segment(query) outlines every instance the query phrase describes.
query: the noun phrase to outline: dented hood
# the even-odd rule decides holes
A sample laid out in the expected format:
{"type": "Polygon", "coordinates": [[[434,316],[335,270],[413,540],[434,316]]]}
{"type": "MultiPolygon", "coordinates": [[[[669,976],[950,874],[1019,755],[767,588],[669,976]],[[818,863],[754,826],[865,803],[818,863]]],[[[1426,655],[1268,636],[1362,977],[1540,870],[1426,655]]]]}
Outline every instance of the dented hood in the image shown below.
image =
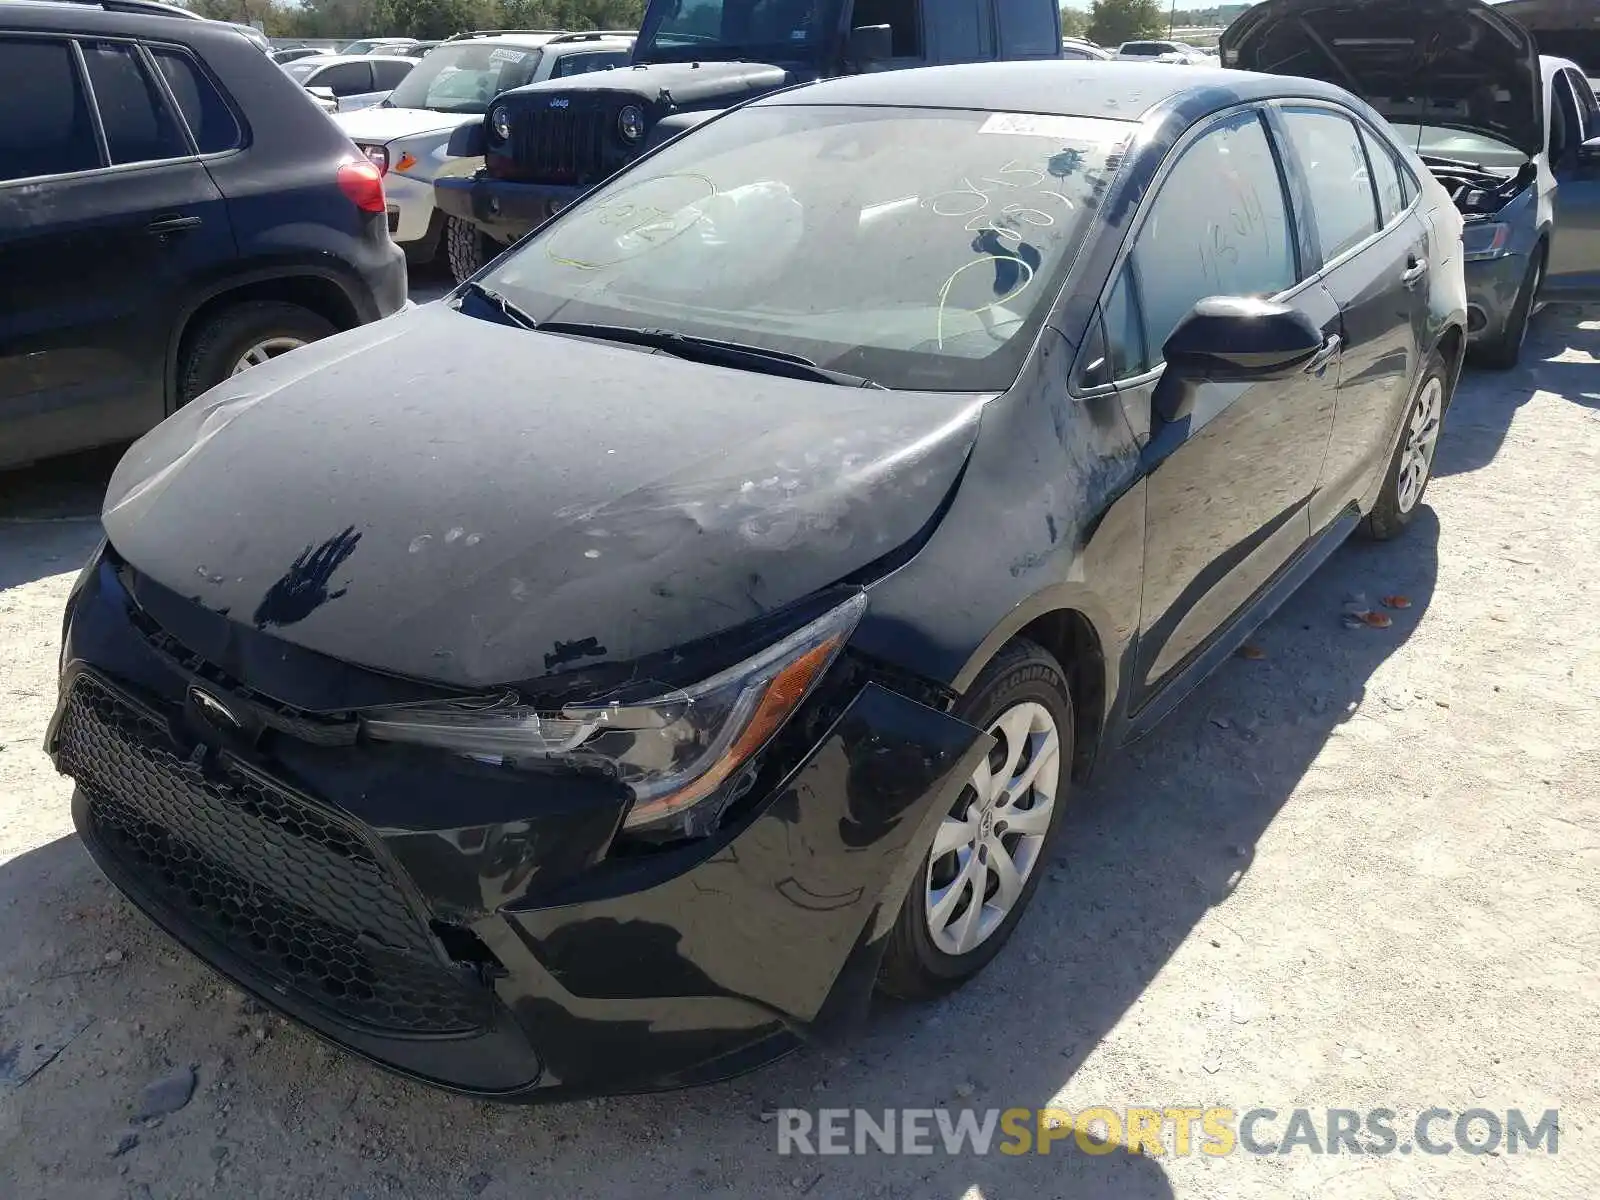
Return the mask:
{"type": "Polygon", "coordinates": [[[108,489],[103,520],[111,544],[138,571],[228,617],[314,651],[401,675],[465,687],[530,679],[565,669],[625,661],[731,628],[824,588],[915,538],[956,482],[976,433],[982,397],[836,387],[690,363],[650,352],[511,328],[463,315],[438,302],[335,337],[230,379],[138,441],[118,466],[108,489]]]}
{"type": "Polygon", "coordinates": [[[1544,117],[1538,56],[1532,36],[1519,24],[1479,0],[1269,0],[1244,12],[1223,33],[1219,46],[1223,66],[1323,80],[1356,93],[1390,121],[1443,126],[1488,134],[1532,156],[1544,148],[1544,117]]]}

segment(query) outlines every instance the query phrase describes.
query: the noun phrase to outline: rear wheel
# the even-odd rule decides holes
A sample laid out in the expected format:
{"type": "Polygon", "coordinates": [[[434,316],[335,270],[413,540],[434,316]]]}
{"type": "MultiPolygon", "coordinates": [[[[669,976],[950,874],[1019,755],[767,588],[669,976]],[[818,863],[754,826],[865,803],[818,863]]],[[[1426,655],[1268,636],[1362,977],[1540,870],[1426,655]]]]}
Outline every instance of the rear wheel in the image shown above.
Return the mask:
{"type": "Polygon", "coordinates": [[[1497,336],[1474,347],[1473,356],[1475,363],[1491,369],[1508,370],[1518,365],[1544,276],[1545,254],[1541,244],[1534,252],[1504,327],[1497,336]]]}
{"type": "Polygon", "coordinates": [[[887,994],[909,999],[934,996],[960,985],[989,963],[1008,940],[1033,894],[1066,803],[1073,752],[1073,706],[1063,670],[1051,655],[1035,643],[1019,640],[1007,647],[985,670],[957,708],[957,715],[992,734],[996,743],[943,820],[909,890],[885,950],[878,986],[887,994]]]}
{"type": "Polygon", "coordinates": [[[1363,525],[1365,532],[1375,540],[1389,540],[1401,534],[1415,516],[1432,474],[1432,468],[1449,394],[1449,372],[1442,358],[1434,351],[1427,360],[1405,420],[1399,443],[1391,460],[1378,498],[1363,525]]]}
{"type": "Polygon", "coordinates": [[[186,404],[221,381],[337,331],[331,322],[311,310],[291,303],[275,301],[258,301],[238,304],[210,316],[188,339],[178,375],[178,404],[186,404]]]}
{"type": "Polygon", "coordinates": [[[463,282],[479,271],[487,262],[498,254],[501,247],[472,224],[457,217],[448,217],[444,231],[445,250],[452,275],[457,283],[463,282]]]}

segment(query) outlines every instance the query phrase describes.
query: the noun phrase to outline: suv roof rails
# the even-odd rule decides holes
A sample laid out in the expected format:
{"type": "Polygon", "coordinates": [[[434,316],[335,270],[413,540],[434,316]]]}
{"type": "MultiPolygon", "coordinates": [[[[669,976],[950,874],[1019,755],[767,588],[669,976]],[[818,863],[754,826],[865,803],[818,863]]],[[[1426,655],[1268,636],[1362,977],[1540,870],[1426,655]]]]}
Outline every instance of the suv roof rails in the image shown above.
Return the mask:
{"type": "Polygon", "coordinates": [[[451,35],[443,41],[448,42],[509,34],[524,35],[547,35],[553,37],[561,35],[564,31],[543,29],[499,28],[501,29],[485,29],[466,31],[451,35]]]}
{"type": "Polygon", "coordinates": [[[590,41],[594,41],[606,38],[636,38],[638,31],[606,30],[596,30],[565,33],[551,39],[552,44],[590,41]]]}
{"type": "Polygon", "coordinates": [[[177,17],[194,20],[207,20],[199,14],[172,3],[165,3],[160,0],[67,0],[67,2],[88,6],[97,7],[109,12],[177,17]]]}

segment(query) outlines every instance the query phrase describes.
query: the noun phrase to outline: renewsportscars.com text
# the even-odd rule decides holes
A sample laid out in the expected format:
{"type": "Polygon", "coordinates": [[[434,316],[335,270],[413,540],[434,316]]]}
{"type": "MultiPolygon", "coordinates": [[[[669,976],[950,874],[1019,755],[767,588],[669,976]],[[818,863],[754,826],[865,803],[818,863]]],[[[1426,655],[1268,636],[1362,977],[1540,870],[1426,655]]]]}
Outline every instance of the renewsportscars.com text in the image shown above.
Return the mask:
{"type": "Polygon", "coordinates": [[[1559,1152],[1559,1111],[1550,1109],[1533,1116],[1518,1110],[1428,1108],[1407,1116],[1388,1109],[1291,1109],[1182,1106],[1115,1109],[1099,1106],[1075,1111],[1057,1108],[959,1109],[779,1109],[776,1114],[777,1151],[785,1155],[863,1155],[871,1153],[922,1155],[1048,1154],[1071,1145],[1088,1154],[1128,1153],[1161,1156],[1287,1155],[1292,1154],[1423,1155],[1559,1152]]]}

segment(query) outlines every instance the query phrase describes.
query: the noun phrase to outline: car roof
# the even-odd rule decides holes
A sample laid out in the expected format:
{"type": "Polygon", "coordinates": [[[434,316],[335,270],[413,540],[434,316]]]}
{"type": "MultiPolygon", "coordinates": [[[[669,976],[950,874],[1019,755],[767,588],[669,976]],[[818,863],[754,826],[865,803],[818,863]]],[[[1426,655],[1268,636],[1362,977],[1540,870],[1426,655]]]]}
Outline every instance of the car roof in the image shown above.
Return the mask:
{"type": "Polygon", "coordinates": [[[205,38],[245,38],[239,26],[229,22],[198,18],[193,14],[184,15],[109,9],[79,0],[0,0],[0,12],[10,28],[70,33],[145,33],[191,44],[204,44],[205,38]]]}
{"type": "Polygon", "coordinates": [[[1138,120],[1153,108],[1182,94],[1206,95],[1214,99],[1214,108],[1284,95],[1349,101],[1344,90],[1315,80],[1197,65],[1178,73],[1163,65],[1123,61],[1087,63],[1081,60],[1032,60],[951,65],[846,76],[776,93],[754,105],[841,105],[918,107],[1138,120]]]}
{"type": "Polygon", "coordinates": [[[322,66],[348,62],[380,61],[414,63],[419,60],[406,56],[396,55],[362,54],[351,55],[334,53],[327,53],[299,58],[289,65],[299,66],[306,65],[322,66]]]}
{"type": "Polygon", "coordinates": [[[608,36],[582,41],[566,41],[545,44],[544,49],[548,52],[557,54],[580,53],[593,50],[597,48],[604,49],[632,46],[634,38],[619,36],[608,36]]]}

